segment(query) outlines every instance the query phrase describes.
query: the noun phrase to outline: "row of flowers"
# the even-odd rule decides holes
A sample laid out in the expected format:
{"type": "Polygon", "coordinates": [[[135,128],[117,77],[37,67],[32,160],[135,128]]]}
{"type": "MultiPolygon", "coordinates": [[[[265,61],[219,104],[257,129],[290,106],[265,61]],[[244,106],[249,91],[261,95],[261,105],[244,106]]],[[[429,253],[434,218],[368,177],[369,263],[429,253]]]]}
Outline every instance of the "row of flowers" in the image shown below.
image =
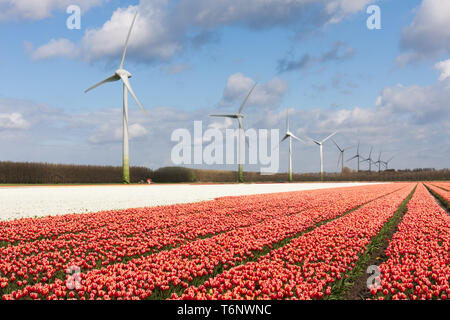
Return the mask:
{"type": "MultiPolygon", "coordinates": [[[[436,186],[447,191],[450,191],[450,182],[434,182],[430,184],[436,186]]],[[[428,186],[430,185],[429,183],[428,186]]]]}
{"type": "MultiPolygon", "coordinates": [[[[244,212],[254,213],[261,206],[271,205],[271,200],[275,195],[258,195],[243,197],[226,197],[204,202],[200,205],[196,203],[133,209],[117,210],[86,214],[73,214],[45,217],[37,219],[27,218],[8,222],[4,221],[0,222],[0,242],[13,244],[45,239],[52,240],[62,240],[75,239],[95,241],[95,236],[107,234],[109,238],[133,235],[156,229],[165,228],[188,222],[195,221],[210,223],[207,219],[214,219],[214,217],[223,216],[227,217],[238,213],[241,217],[244,212]],[[233,210],[238,202],[241,206],[241,210],[233,210]]],[[[287,204],[288,208],[308,205],[311,200],[316,198],[316,190],[303,193],[302,197],[294,197],[291,205],[287,204]]],[[[287,193],[280,197],[276,198],[280,200],[288,200],[292,197],[287,193]]]]}
{"type": "Polygon", "coordinates": [[[346,273],[355,267],[360,255],[364,253],[372,238],[376,236],[386,222],[390,220],[400,205],[415,186],[411,184],[406,188],[370,203],[340,218],[323,225],[301,236],[282,248],[275,250],[253,262],[233,268],[207,281],[203,285],[190,287],[181,295],[173,294],[172,299],[321,299],[332,294],[336,281],[346,277],[346,273]]]}
{"type": "Polygon", "coordinates": [[[435,201],[434,197],[420,184],[408,205],[408,210],[394,235],[386,252],[388,260],[379,267],[381,273],[380,278],[380,287],[372,289],[372,294],[381,299],[450,299],[450,216],[435,201]]]}
{"type": "Polygon", "coordinates": [[[427,184],[427,187],[435,193],[439,195],[445,201],[446,201],[448,206],[450,206],[450,191],[448,191],[444,188],[447,187],[449,190],[450,188],[450,187],[446,186],[447,185],[440,183],[442,184],[434,184],[436,185],[431,184],[427,184]]]}
{"type": "MultiPolygon", "coordinates": [[[[233,217],[226,228],[219,229],[212,223],[200,227],[209,228],[208,235],[215,231],[215,236],[185,242],[190,231],[195,233],[199,225],[182,230],[170,228],[157,229],[160,235],[110,239],[105,235],[104,241],[92,241],[87,244],[77,242],[44,240],[17,246],[11,246],[3,250],[13,250],[16,255],[10,252],[4,263],[0,263],[0,270],[8,280],[7,285],[14,289],[14,284],[19,286],[18,290],[4,294],[3,298],[14,299],[24,297],[55,298],[70,297],[74,295],[78,298],[146,298],[151,296],[154,291],[165,293],[172,287],[186,288],[196,278],[213,276],[220,268],[229,268],[250,258],[255,254],[320,222],[337,217],[347,211],[405,186],[403,183],[398,185],[383,185],[312,192],[302,192],[256,197],[229,198],[223,200],[233,202],[225,212],[217,213],[214,217],[218,222],[228,215],[233,217]],[[101,268],[82,273],[80,286],[77,291],[70,293],[65,283],[54,278],[57,271],[63,271],[71,265],[79,266],[83,269],[101,268]],[[176,248],[151,254],[152,250],[156,245],[162,248],[184,242],[176,248]],[[133,256],[129,253],[136,253],[143,256],[124,263],[111,264],[133,256]],[[252,202],[253,208],[246,208],[247,202],[252,202]],[[271,217],[261,220],[261,215],[271,217]],[[246,223],[238,222],[242,218],[246,223]],[[310,197],[304,195],[315,195],[310,197]]],[[[199,203],[196,212],[201,212],[203,203],[199,203]]],[[[191,220],[196,221],[196,214],[190,214],[191,220]]]]}

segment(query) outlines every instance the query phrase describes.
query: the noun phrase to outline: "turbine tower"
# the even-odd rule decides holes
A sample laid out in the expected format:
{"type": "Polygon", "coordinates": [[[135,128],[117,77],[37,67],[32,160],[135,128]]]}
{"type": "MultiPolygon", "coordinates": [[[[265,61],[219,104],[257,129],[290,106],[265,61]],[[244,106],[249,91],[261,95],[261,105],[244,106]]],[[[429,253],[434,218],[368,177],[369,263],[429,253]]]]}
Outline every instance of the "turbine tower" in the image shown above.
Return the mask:
{"type": "Polygon", "coordinates": [[[238,113],[234,114],[219,114],[209,115],[212,117],[222,117],[236,119],[238,120],[239,129],[238,148],[239,148],[238,155],[238,180],[241,184],[243,181],[243,156],[245,152],[244,146],[242,141],[244,134],[243,117],[242,112],[251,94],[257,85],[257,83],[255,83],[242,103],[238,111],[238,113]]]}
{"type": "Polygon", "coordinates": [[[365,162],[368,161],[369,165],[369,172],[371,172],[371,166],[373,162],[372,158],[371,157],[373,151],[373,147],[371,147],[370,152],[368,158],[363,159],[361,162],[365,162]]]}
{"type": "Polygon", "coordinates": [[[289,139],[289,182],[291,182],[293,181],[292,170],[292,138],[304,143],[304,141],[297,137],[290,131],[289,120],[289,112],[287,109],[286,128],[286,133],[282,140],[279,142],[281,143],[287,139],[289,139]]]}
{"type": "Polygon", "coordinates": [[[386,161],[382,161],[382,162],[385,166],[385,169],[388,170],[388,164],[392,161],[394,157],[391,157],[390,159],[386,161]]]}
{"type": "Polygon", "coordinates": [[[319,146],[320,148],[320,167],[321,181],[323,181],[323,143],[325,142],[336,134],[338,133],[336,132],[334,132],[326,138],[324,140],[320,141],[307,137],[309,139],[319,146]]]}
{"type": "Polygon", "coordinates": [[[86,93],[91,90],[103,84],[108,82],[112,82],[122,80],[123,84],[123,183],[128,184],[130,183],[129,154],[129,147],[128,116],[128,91],[130,93],[140,108],[145,112],[145,111],[141,103],[135,94],[132,88],[128,79],[132,76],[127,70],[123,69],[124,62],[126,54],[128,44],[131,33],[138,13],[136,12],[132,22],[126,39],[125,46],[123,51],[120,65],[113,75],[109,77],[89,88],[84,92],[86,93]]]}
{"type": "Polygon", "coordinates": [[[353,160],[353,159],[357,159],[357,172],[361,171],[360,170],[360,157],[361,157],[359,153],[360,143],[358,140],[357,152],[355,156],[347,160],[347,162],[353,160]]]}
{"type": "Polygon", "coordinates": [[[381,160],[381,156],[382,152],[380,151],[378,160],[375,162],[374,163],[374,164],[378,164],[378,171],[380,174],[381,170],[381,165],[382,161],[381,160]]]}
{"type": "Polygon", "coordinates": [[[341,164],[341,173],[343,173],[344,169],[344,155],[345,151],[349,150],[350,149],[354,147],[352,147],[342,148],[338,145],[334,139],[331,139],[332,141],[335,145],[339,151],[340,153],[340,155],[338,159],[337,167],[339,167],[339,164],[341,164]]]}

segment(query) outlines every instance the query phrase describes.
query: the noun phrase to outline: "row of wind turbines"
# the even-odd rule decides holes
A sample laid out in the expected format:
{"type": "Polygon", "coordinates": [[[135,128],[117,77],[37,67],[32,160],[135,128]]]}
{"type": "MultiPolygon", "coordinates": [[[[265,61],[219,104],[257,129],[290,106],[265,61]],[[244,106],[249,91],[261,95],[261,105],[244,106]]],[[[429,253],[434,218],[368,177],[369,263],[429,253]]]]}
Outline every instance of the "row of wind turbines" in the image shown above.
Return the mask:
{"type": "MultiPolygon", "coordinates": [[[[333,138],[338,132],[334,132],[322,140],[318,140],[305,136],[306,139],[301,139],[291,132],[289,120],[289,112],[287,109],[286,120],[286,132],[283,138],[281,139],[280,144],[289,139],[289,181],[293,182],[292,157],[292,143],[293,139],[305,144],[307,143],[305,140],[311,141],[319,146],[320,154],[320,170],[321,180],[323,180],[324,172],[323,165],[324,161],[323,156],[323,146],[326,141],[331,140],[335,145],[339,151],[338,168],[341,163],[341,172],[344,171],[344,152],[355,147],[341,148],[333,138]]],[[[249,98],[257,84],[255,84],[251,89],[245,98],[236,114],[215,114],[210,116],[215,117],[224,117],[238,120],[239,134],[239,147],[238,156],[239,160],[238,171],[238,178],[239,182],[243,182],[243,170],[242,157],[245,151],[242,147],[244,146],[243,139],[245,139],[244,133],[245,131],[243,122],[244,116],[242,112],[249,98]]],[[[380,150],[378,161],[373,161],[372,156],[373,146],[371,149],[368,157],[366,158],[362,157],[360,153],[360,143],[358,142],[356,155],[346,161],[357,160],[357,171],[360,172],[360,163],[368,162],[369,166],[369,173],[372,169],[372,164],[378,165],[378,172],[381,172],[381,165],[384,165],[387,170],[388,168],[388,164],[392,161],[393,157],[386,161],[381,160],[381,156],[382,152],[380,150]]]]}
{"type": "MultiPolygon", "coordinates": [[[[334,132],[322,140],[318,140],[305,136],[306,139],[302,139],[296,136],[290,131],[289,118],[289,113],[287,110],[286,121],[286,132],[285,136],[281,139],[280,143],[284,142],[285,140],[289,139],[289,180],[291,183],[293,179],[292,166],[292,139],[294,139],[305,144],[308,139],[320,147],[320,170],[321,180],[323,180],[324,171],[323,166],[324,161],[323,158],[323,146],[326,141],[331,140],[337,148],[339,152],[337,167],[341,166],[341,173],[345,172],[344,171],[344,164],[345,160],[344,156],[345,152],[355,147],[350,147],[342,148],[332,137],[336,135],[339,132],[334,132]]],[[[379,156],[377,161],[374,161],[372,158],[373,147],[371,147],[369,155],[367,158],[362,157],[360,153],[360,142],[358,142],[356,155],[346,161],[348,162],[357,159],[357,171],[360,172],[360,163],[368,162],[368,171],[371,172],[372,170],[372,164],[378,165],[378,172],[381,172],[381,166],[384,165],[386,170],[388,169],[388,164],[392,161],[394,157],[393,157],[386,161],[381,160],[381,156],[382,152],[380,150],[379,156]]]]}
{"type": "MultiPolygon", "coordinates": [[[[123,166],[123,183],[130,184],[129,154],[128,110],[128,92],[132,95],[138,106],[145,112],[144,108],[134,92],[129,81],[132,76],[128,71],[123,68],[130,37],[135,23],[138,12],[136,12],[132,21],[125,43],[119,67],[112,76],[107,78],[87,89],[85,93],[102,85],[109,82],[113,82],[121,80],[123,84],[123,148],[122,152],[123,166]]],[[[245,152],[243,140],[245,140],[243,119],[245,118],[242,112],[250,96],[257,85],[256,83],[248,93],[238,110],[237,114],[215,114],[210,116],[215,117],[222,117],[234,119],[238,121],[239,130],[238,173],[239,182],[243,182],[243,168],[242,157],[245,152]]],[[[320,167],[321,179],[323,179],[323,144],[330,139],[334,142],[340,153],[338,164],[342,163],[342,171],[344,164],[344,152],[350,148],[343,149],[331,138],[338,133],[336,131],[321,141],[306,137],[309,140],[313,142],[320,147],[320,167]]],[[[289,181],[293,180],[292,171],[292,138],[305,144],[304,140],[296,136],[290,131],[289,122],[289,115],[287,112],[286,127],[286,134],[280,142],[281,143],[289,138],[289,181]]],[[[368,162],[370,172],[372,164],[377,164],[380,172],[383,163],[387,169],[389,163],[392,159],[385,161],[381,161],[381,152],[377,162],[371,158],[372,152],[372,148],[368,158],[362,158],[359,152],[359,144],[358,142],[357,152],[355,156],[349,160],[357,159],[358,172],[360,167],[360,162],[368,162]]]]}

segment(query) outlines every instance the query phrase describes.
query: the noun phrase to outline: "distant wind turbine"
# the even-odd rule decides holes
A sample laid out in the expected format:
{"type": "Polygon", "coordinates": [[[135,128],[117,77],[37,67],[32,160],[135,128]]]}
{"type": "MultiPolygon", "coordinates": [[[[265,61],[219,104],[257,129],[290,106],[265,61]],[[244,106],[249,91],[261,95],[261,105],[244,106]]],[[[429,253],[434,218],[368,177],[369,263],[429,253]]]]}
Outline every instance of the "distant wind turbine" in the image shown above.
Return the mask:
{"type": "Polygon", "coordinates": [[[391,157],[390,159],[386,161],[382,161],[382,162],[385,166],[385,169],[388,170],[388,166],[391,161],[392,161],[394,157],[391,157]]]}
{"type": "Polygon", "coordinates": [[[350,149],[355,147],[353,147],[341,148],[336,142],[334,139],[331,139],[332,141],[335,145],[339,151],[340,153],[340,155],[338,159],[337,167],[339,167],[339,164],[341,164],[341,173],[343,173],[344,169],[344,155],[345,151],[349,150],[350,149]]]}
{"type": "Polygon", "coordinates": [[[243,154],[245,153],[245,149],[243,147],[243,143],[242,141],[244,133],[243,117],[242,112],[251,94],[257,85],[257,82],[251,89],[239,108],[238,113],[234,114],[219,114],[209,115],[212,117],[222,117],[236,119],[238,120],[239,128],[239,139],[238,146],[239,144],[238,159],[238,180],[241,184],[243,181],[243,154]]]}
{"type": "Polygon", "coordinates": [[[360,159],[361,157],[359,153],[360,143],[358,140],[357,150],[356,155],[351,158],[347,160],[347,162],[352,160],[357,159],[357,172],[361,171],[360,170],[360,159]]]}
{"type": "Polygon", "coordinates": [[[323,180],[323,143],[325,143],[325,142],[336,134],[338,133],[336,132],[333,133],[323,140],[321,141],[316,140],[308,137],[308,138],[320,147],[320,168],[321,180],[323,180]]]}
{"type": "Polygon", "coordinates": [[[125,46],[123,51],[120,65],[113,75],[109,77],[89,88],[84,92],[86,93],[91,90],[103,84],[108,82],[112,82],[122,80],[123,84],[123,183],[130,184],[129,153],[129,144],[128,137],[129,139],[128,124],[128,91],[130,93],[140,108],[145,112],[145,111],[141,103],[135,94],[132,88],[128,79],[132,76],[127,70],[123,69],[124,62],[128,45],[129,40],[138,12],[136,12],[133,19],[126,39],[125,46]]]}
{"type": "Polygon", "coordinates": [[[297,137],[290,131],[289,120],[289,112],[287,109],[286,128],[286,133],[282,140],[279,142],[281,143],[287,139],[289,139],[289,182],[292,182],[293,178],[292,173],[292,138],[293,138],[301,142],[305,142],[304,141],[297,137]]]}
{"type": "Polygon", "coordinates": [[[371,158],[373,150],[373,147],[371,147],[370,152],[368,158],[362,158],[364,159],[360,162],[365,162],[367,161],[369,165],[369,172],[371,172],[371,166],[373,162],[373,159],[371,158]]]}
{"type": "Polygon", "coordinates": [[[380,174],[381,170],[381,163],[382,165],[381,156],[382,152],[380,151],[378,159],[375,163],[374,161],[374,164],[378,164],[378,171],[380,174]]]}

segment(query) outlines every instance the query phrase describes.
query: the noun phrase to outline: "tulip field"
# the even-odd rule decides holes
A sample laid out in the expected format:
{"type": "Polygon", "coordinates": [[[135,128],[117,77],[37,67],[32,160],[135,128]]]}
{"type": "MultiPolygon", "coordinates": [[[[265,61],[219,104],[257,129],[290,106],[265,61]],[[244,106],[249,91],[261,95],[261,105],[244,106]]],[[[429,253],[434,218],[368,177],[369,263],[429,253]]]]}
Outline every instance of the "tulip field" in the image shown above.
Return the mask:
{"type": "Polygon", "coordinates": [[[0,296],[5,300],[28,299],[100,299],[109,300],[138,299],[247,299],[345,299],[343,284],[351,282],[357,269],[368,268],[362,256],[370,254],[374,241],[382,241],[385,230],[399,219],[379,266],[379,286],[366,288],[369,299],[448,299],[450,292],[450,217],[445,205],[450,193],[450,183],[444,182],[427,183],[393,183],[243,196],[221,197],[211,201],[80,214],[69,214],[0,222],[0,296]]]}

